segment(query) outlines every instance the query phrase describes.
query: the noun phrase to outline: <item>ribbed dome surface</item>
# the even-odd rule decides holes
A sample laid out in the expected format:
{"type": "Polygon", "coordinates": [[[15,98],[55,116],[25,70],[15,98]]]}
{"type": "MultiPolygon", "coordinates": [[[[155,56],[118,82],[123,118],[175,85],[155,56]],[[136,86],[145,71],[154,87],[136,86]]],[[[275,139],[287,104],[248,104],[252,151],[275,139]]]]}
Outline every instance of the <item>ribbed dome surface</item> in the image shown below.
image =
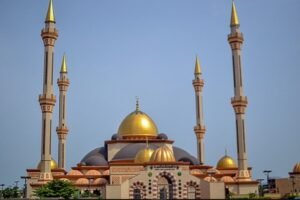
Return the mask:
{"type": "Polygon", "coordinates": [[[122,122],[120,126],[119,125],[118,134],[122,137],[157,137],[158,133],[158,130],[154,122],[146,113],[136,110],[128,115],[122,122]]]}
{"type": "Polygon", "coordinates": [[[293,170],[294,173],[300,173],[300,163],[299,162],[295,164],[293,170]]]}
{"type": "Polygon", "coordinates": [[[228,169],[237,168],[237,166],[234,160],[234,159],[229,156],[226,155],[224,156],[218,161],[217,166],[216,168],[219,169],[228,169]]]}
{"type": "Polygon", "coordinates": [[[155,151],[152,155],[150,159],[150,162],[176,162],[176,160],[172,150],[168,147],[165,145],[163,145],[163,146],[155,150],[155,151]]]}

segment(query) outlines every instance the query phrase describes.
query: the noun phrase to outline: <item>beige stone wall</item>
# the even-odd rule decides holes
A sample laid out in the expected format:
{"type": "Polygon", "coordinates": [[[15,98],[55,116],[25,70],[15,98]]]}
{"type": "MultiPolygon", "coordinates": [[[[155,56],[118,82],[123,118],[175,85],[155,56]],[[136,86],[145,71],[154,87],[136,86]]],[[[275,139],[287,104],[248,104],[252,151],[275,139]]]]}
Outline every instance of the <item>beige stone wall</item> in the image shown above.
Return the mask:
{"type": "Polygon", "coordinates": [[[209,182],[202,180],[200,185],[201,191],[201,198],[204,199],[225,199],[225,187],[223,182],[209,182]]]}
{"type": "Polygon", "coordinates": [[[248,194],[253,193],[258,194],[258,185],[256,184],[249,184],[251,183],[247,184],[243,183],[244,184],[235,183],[237,184],[231,184],[226,187],[228,187],[230,192],[234,194],[248,194]]]}
{"type": "Polygon", "coordinates": [[[106,188],[106,199],[121,199],[122,195],[121,197],[121,185],[107,185],[106,188]]]}

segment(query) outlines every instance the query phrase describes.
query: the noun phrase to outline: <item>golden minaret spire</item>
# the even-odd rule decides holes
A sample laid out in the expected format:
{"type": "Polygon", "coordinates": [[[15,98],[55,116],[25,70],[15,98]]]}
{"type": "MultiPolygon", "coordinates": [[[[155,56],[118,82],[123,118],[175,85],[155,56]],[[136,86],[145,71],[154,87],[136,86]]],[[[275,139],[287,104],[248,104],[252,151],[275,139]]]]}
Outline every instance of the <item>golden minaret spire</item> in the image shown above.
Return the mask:
{"type": "Polygon", "coordinates": [[[45,20],[45,22],[51,22],[55,23],[55,18],[53,6],[53,1],[51,0],[49,0],[49,4],[47,14],[45,20]]]}
{"type": "Polygon", "coordinates": [[[231,26],[234,26],[239,25],[239,21],[236,9],[234,2],[235,1],[232,1],[232,5],[231,20],[231,26]]]}
{"type": "Polygon", "coordinates": [[[63,58],[61,66],[61,70],[60,73],[67,73],[67,70],[66,57],[64,53],[63,58]]]}
{"type": "Polygon", "coordinates": [[[201,69],[199,61],[198,56],[196,56],[195,69],[194,73],[198,75],[199,74],[201,74],[201,69]]]}

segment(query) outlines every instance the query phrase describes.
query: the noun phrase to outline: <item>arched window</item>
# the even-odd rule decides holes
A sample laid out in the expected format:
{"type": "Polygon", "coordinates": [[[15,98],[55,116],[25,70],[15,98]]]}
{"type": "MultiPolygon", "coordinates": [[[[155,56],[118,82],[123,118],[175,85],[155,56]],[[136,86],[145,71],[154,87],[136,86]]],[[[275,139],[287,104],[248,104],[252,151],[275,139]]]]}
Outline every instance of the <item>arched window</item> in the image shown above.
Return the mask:
{"type": "Polygon", "coordinates": [[[194,186],[189,186],[188,189],[187,193],[188,191],[188,199],[196,199],[196,190],[194,186]]]}
{"type": "Polygon", "coordinates": [[[137,189],[137,188],[133,190],[133,199],[141,199],[141,193],[140,189],[137,189]]]}
{"type": "Polygon", "coordinates": [[[159,199],[163,200],[166,199],[173,199],[173,186],[171,181],[166,177],[160,177],[158,180],[158,187],[159,195],[159,199]]]}

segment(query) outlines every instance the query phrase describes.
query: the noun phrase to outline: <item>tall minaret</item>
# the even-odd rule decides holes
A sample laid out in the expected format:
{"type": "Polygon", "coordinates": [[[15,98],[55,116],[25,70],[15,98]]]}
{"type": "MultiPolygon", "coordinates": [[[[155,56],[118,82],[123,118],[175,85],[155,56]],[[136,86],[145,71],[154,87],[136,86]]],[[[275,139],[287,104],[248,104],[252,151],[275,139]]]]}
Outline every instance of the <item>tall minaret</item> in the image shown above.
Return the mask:
{"type": "Polygon", "coordinates": [[[232,2],[231,25],[230,23],[231,32],[228,36],[228,41],[231,47],[232,51],[233,70],[234,86],[234,96],[235,97],[231,98],[231,103],[233,107],[235,112],[236,124],[237,151],[238,163],[238,173],[237,177],[239,181],[246,180],[250,180],[250,175],[248,170],[247,153],[246,147],[245,128],[245,111],[248,103],[247,98],[244,94],[243,89],[242,73],[241,54],[241,49],[243,42],[243,35],[239,28],[239,22],[234,2],[232,2]]]}
{"type": "Polygon", "coordinates": [[[68,133],[68,129],[66,123],[66,94],[69,84],[69,80],[67,76],[67,67],[65,54],[63,57],[60,74],[60,78],[57,80],[57,84],[58,84],[60,92],[59,97],[59,124],[56,130],[57,132],[58,137],[59,141],[58,146],[58,167],[61,168],[65,168],[66,166],[66,138],[68,133]]]}
{"type": "Polygon", "coordinates": [[[58,36],[58,33],[55,27],[55,19],[52,0],[50,0],[48,9],[45,21],[45,26],[40,33],[44,43],[44,67],[43,90],[43,94],[39,95],[39,100],[42,112],[42,124],[41,157],[40,174],[39,181],[47,181],[52,179],[50,164],[51,160],[51,142],[52,120],[52,114],[56,99],[55,95],[53,93],[53,72],[54,52],[54,48],[55,42],[58,36]]]}
{"type": "Polygon", "coordinates": [[[203,112],[202,99],[202,89],[204,85],[204,81],[201,77],[201,70],[199,62],[198,57],[196,57],[195,67],[195,71],[194,72],[195,78],[193,81],[193,85],[195,90],[196,110],[196,126],[194,127],[194,131],[196,135],[197,141],[197,147],[198,159],[201,165],[205,164],[204,163],[204,135],[206,130],[204,124],[203,112]]]}

